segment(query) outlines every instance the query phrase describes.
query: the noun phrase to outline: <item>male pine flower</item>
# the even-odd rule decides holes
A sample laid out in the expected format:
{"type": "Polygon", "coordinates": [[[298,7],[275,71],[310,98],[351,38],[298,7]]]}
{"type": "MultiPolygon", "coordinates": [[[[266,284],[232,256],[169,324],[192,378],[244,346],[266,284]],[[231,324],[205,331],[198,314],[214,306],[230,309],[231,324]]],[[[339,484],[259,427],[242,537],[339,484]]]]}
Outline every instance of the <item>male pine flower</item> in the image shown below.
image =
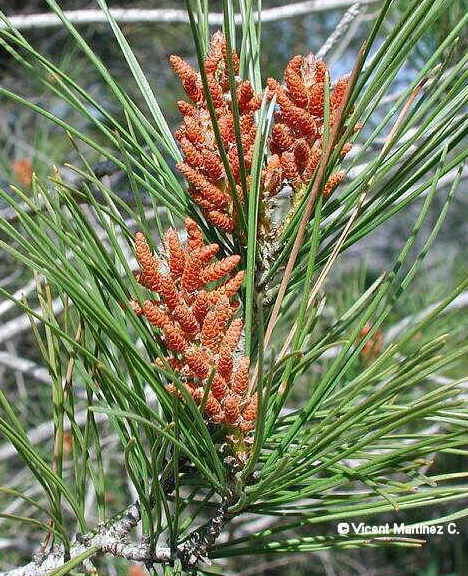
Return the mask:
{"type": "MultiPolygon", "coordinates": [[[[320,163],[323,151],[322,141],[325,127],[324,109],[325,93],[325,84],[328,74],[327,64],[311,54],[305,57],[299,55],[292,58],[287,65],[284,74],[284,86],[271,77],[267,82],[270,95],[275,95],[278,108],[271,134],[270,147],[272,154],[268,160],[264,175],[264,186],[270,197],[276,195],[284,182],[289,183],[296,192],[302,190],[312,179],[320,163]]],[[[331,90],[330,97],[330,129],[337,120],[338,112],[346,96],[349,81],[346,77],[338,80],[331,90]]],[[[329,197],[335,188],[343,179],[345,173],[340,171],[332,175],[325,184],[323,193],[325,198],[329,197]]],[[[351,146],[348,142],[339,153],[343,156],[349,152],[351,146]]]]}
{"type": "MultiPolygon", "coordinates": [[[[178,234],[173,228],[167,231],[164,238],[165,254],[163,261],[154,256],[143,234],[137,233],[135,239],[135,252],[140,268],[139,283],[153,292],[154,296],[141,306],[132,301],[133,310],[157,329],[166,349],[165,359],[158,362],[174,369],[189,393],[202,408],[207,419],[214,423],[227,425],[230,432],[243,436],[255,428],[256,408],[256,397],[248,395],[249,369],[250,365],[249,358],[242,355],[240,348],[243,326],[242,320],[234,317],[239,306],[238,291],[243,281],[244,271],[234,272],[241,259],[236,254],[219,260],[213,260],[220,247],[216,244],[205,244],[201,230],[193,220],[186,218],[187,241],[181,242],[178,234]]],[[[172,394],[179,394],[175,386],[167,387],[172,394]]]]}
{"type": "MultiPolygon", "coordinates": [[[[200,75],[191,68],[183,59],[174,55],[170,57],[172,68],[179,77],[190,102],[180,101],[178,106],[183,118],[182,126],[175,132],[184,156],[184,161],[178,164],[178,168],[189,184],[189,193],[202,210],[207,220],[222,231],[229,233],[234,231],[238,217],[234,200],[236,193],[242,205],[244,200],[242,196],[241,179],[241,162],[238,155],[230,90],[229,85],[226,41],[222,33],[218,32],[213,35],[204,65],[210,93],[213,103],[223,145],[236,186],[236,191],[232,190],[226,174],[216,140],[200,75]]],[[[240,126],[244,165],[248,178],[250,174],[255,137],[257,129],[254,114],[260,107],[261,100],[254,92],[248,80],[239,80],[236,75],[236,96],[240,117],[240,126]]],[[[232,60],[235,75],[239,70],[239,60],[237,54],[233,51],[232,60]]]]}
{"type": "MultiPolygon", "coordinates": [[[[216,140],[200,75],[178,56],[170,56],[171,64],[191,102],[179,101],[178,106],[183,118],[183,125],[175,132],[185,158],[177,167],[188,182],[190,195],[202,210],[208,222],[224,232],[232,233],[237,225],[236,195],[242,205],[244,201],[240,175],[240,162],[237,149],[229,81],[226,41],[222,33],[218,32],[212,36],[209,51],[204,63],[208,87],[214,107],[221,138],[235,186],[233,191],[227,177],[216,140]]],[[[267,95],[276,97],[277,109],[273,126],[267,141],[270,153],[263,171],[262,186],[264,199],[275,196],[284,184],[290,184],[295,193],[293,208],[315,175],[323,155],[323,138],[325,130],[325,83],[328,79],[328,69],[326,63],[310,54],[304,57],[299,55],[292,58],[284,70],[284,85],[272,78],[268,79],[267,95]]],[[[236,52],[231,52],[236,84],[236,98],[240,116],[240,127],[244,164],[248,181],[250,176],[254,145],[257,129],[254,112],[260,108],[260,97],[255,94],[249,81],[238,79],[239,60],[236,52]]],[[[329,130],[333,129],[347,94],[349,79],[345,77],[338,80],[330,90],[329,130]]],[[[337,171],[330,176],[323,186],[323,196],[327,199],[345,176],[344,171],[337,171]]],[[[351,144],[346,142],[340,151],[342,157],[351,150],[351,144]]]]}

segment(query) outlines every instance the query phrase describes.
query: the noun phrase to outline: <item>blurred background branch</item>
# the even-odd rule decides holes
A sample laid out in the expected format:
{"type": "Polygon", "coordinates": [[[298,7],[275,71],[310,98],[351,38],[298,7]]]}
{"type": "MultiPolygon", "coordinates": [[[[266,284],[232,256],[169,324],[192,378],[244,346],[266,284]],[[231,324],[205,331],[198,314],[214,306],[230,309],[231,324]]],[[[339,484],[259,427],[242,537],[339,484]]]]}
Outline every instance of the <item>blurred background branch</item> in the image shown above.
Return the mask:
{"type": "MultiPolygon", "coordinates": [[[[300,16],[316,12],[322,12],[346,7],[356,3],[351,0],[310,0],[305,2],[290,3],[273,8],[267,8],[262,11],[262,22],[272,22],[300,16]]],[[[120,23],[139,23],[143,24],[156,23],[189,23],[186,10],[172,9],[113,8],[111,12],[116,21],[120,23]]],[[[9,18],[11,25],[20,30],[38,28],[56,27],[61,25],[61,20],[55,14],[47,13],[23,15],[12,16],[9,18]]],[[[83,10],[73,10],[65,11],[68,20],[75,25],[106,23],[106,15],[101,10],[85,9],[83,10]]],[[[210,13],[208,19],[210,25],[218,26],[223,25],[223,13],[210,13]]],[[[237,13],[234,18],[236,25],[242,25],[242,16],[237,13]]],[[[375,4],[380,0],[363,0],[358,4],[375,4]]],[[[0,28],[6,26],[1,21],[0,28]]]]}

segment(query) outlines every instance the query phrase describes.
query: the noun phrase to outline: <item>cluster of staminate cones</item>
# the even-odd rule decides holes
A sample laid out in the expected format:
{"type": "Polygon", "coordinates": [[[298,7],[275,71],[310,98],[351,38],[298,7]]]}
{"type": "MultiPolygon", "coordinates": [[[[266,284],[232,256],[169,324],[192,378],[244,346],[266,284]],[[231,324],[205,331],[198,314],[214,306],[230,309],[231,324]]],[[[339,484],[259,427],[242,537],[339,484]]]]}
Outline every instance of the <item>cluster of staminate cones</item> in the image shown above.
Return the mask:
{"type": "MultiPolygon", "coordinates": [[[[234,317],[240,307],[238,292],[243,280],[244,272],[233,272],[241,259],[236,254],[216,261],[215,257],[219,250],[218,244],[205,244],[201,230],[193,220],[186,218],[187,241],[183,244],[174,228],[167,231],[165,237],[165,256],[163,262],[153,254],[143,234],[136,233],[136,255],[141,271],[138,278],[140,284],[154,293],[153,299],[146,300],[142,306],[133,302],[135,311],[158,329],[167,354],[158,364],[172,369],[177,375],[181,383],[201,408],[209,421],[229,427],[231,433],[236,432],[246,434],[254,428],[257,408],[257,396],[248,394],[250,359],[241,353],[242,319],[234,317]]],[[[180,390],[173,383],[167,387],[171,393],[180,395],[180,390]]]]}
{"type": "MultiPolygon", "coordinates": [[[[235,129],[232,102],[229,84],[226,42],[222,34],[218,33],[212,37],[209,54],[205,60],[205,70],[209,89],[223,145],[235,184],[235,190],[231,189],[221,157],[213,129],[209,111],[200,76],[189,64],[177,56],[170,56],[171,65],[179,77],[190,102],[180,101],[178,105],[183,117],[183,123],[176,134],[184,155],[184,161],[177,166],[189,183],[189,191],[193,199],[201,208],[208,221],[225,232],[233,232],[238,216],[233,196],[237,195],[240,205],[244,202],[241,180],[241,161],[246,173],[250,174],[256,131],[255,112],[260,108],[261,100],[255,93],[249,80],[238,81],[236,92],[243,155],[239,158],[235,129]]],[[[239,73],[239,59],[234,51],[231,56],[235,75],[239,73]]]]}
{"type": "MultiPolygon", "coordinates": [[[[238,219],[237,199],[241,207],[244,202],[244,193],[241,184],[241,163],[248,182],[251,177],[252,158],[257,129],[255,113],[261,106],[261,98],[254,91],[249,81],[236,78],[236,98],[239,120],[243,157],[239,158],[232,99],[228,74],[228,56],[225,38],[221,33],[215,33],[212,38],[204,65],[206,76],[223,146],[235,184],[235,190],[232,189],[232,181],[226,173],[213,127],[201,77],[190,65],[178,56],[171,56],[171,65],[179,77],[190,102],[179,101],[178,106],[184,121],[176,133],[185,159],[177,166],[189,183],[189,191],[193,199],[201,208],[208,222],[225,232],[234,232],[238,219]]],[[[346,96],[349,78],[342,78],[330,88],[328,126],[325,125],[325,84],[329,77],[327,65],[321,60],[311,55],[293,57],[285,68],[283,85],[273,79],[268,79],[267,98],[276,97],[277,109],[268,143],[270,153],[262,176],[262,189],[264,197],[274,197],[286,183],[300,194],[314,177],[323,155],[323,137],[326,127],[330,130],[339,119],[339,111],[346,96]]],[[[339,170],[331,175],[323,186],[323,195],[327,199],[346,174],[339,170]]],[[[231,60],[235,75],[239,70],[239,61],[236,53],[232,51],[231,60]]],[[[339,152],[343,157],[351,148],[351,143],[346,143],[339,152]]]]}
{"type": "MultiPolygon", "coordinates": [[[[157,364],[175,372],[180,383],[167,386],[172,395],[182,396],[180,386],[185,388],[210,422],[226,426],[230,435],[246,437],[254,429],[257,412],[257,398],[249,385],[250,359],[242,354],[243,327],[238,292],[244,277],[243,271],[235,273],[241,257],[233,255],[217,260],[218,244],[205,244],[201,230],[193,220],[186,219],[187,242],[182,243],[176,230],[170,228],[165,235],[165,255],[162,261],[154,255],[142,233],[136,235],[136,255],[140,268],[139,283],[154,294],[141,306],[133,301],[134,310],[157,329],[166,354],[157,364]]],[[[239,80],[239,59],[234,50],[229,56],[224,36],[218,32],[212,36],[204,67],[210,99],[205,92],[201,76],[179,56],[171,56],[171,65],[177,74],[190,101],[179,101],[178,106],[184,120],[176,135],[185,158],[177,167],[188,182],[190,195],[209,223],[225,233],[235,234],[239,213],[245,201],[242,183],[242,175],[250,182],[254,147],[257,135],[256,113],[263,102],[248,80],[239,80]],[[235,96],[240,132],[242,156],[236,136],[235,113],[229,74],[230,66],[235,75],[235,96]],[[213,126],[213,110],[218,124],[224,159],[213,126]],[[226,160],[230,173],[226,174],[226,160]]],[[[311,55],[293,57],[285,69],[283,85],[273,79],[268,80],[267,98],[276,98],[276,111],[268,145],[269,154],[262,172],[262,198],[273,197],[286,183],[299,193],[312,181],[322,158],[324,130],[334,126],[347,93],[349,79],[341,78],[330,90],[328,113],[325,115],[325,84],[329,81],[327,64],[311,55]]],[[[344,176],[343,171],[330,175],[322,188],[326,199],[344,176]]],[[[345,155],[352,146],[346,143],[339,154],[345,155]]]]}

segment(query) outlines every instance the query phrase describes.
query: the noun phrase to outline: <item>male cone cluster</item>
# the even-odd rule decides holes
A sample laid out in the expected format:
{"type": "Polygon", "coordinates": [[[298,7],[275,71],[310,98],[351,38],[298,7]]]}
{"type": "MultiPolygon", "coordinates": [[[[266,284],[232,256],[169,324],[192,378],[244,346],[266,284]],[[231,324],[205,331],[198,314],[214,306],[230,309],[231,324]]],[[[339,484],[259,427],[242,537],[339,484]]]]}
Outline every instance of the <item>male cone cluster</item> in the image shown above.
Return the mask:
{"type": "MultiPolygon", "coordinates": [[[[241,354],[243,320],[235,317],[239,305],[238,292],[245,273],[235,271],[241,258],[236,254],[217,261],[218,244],[205,244],[201,230],[189,217],[185,222],[187,241],[182,243],[175,229],[169,229],[164,237],[165,255],[161,261],[152,252],[143,234],[137,233],[135,240],[136,257],[140,267],[139,283],[155,294],[141,306],[133,301],[134,309],[159,331],[167,355],[159,362],[173,370],[210,422],[227,426],[230,433],[242,437],[254,429],[257,411],[257,397],[248,393],[250,359],[241,354]]],[[[213,35],[204,65],[208,87],[223,147],[233,180],[226,173],[212,123],[207,98],[200,74],[178,56],[171,56],[170,61],[190,101],[177,102],[184,121],[176,134],[185,158],[177,167],[189,183],[189,193],[202,210],[208,222],[226,233],[234,232],[238,219],[236,197],[242,206],[244,201],[241,183],[241,163],[249,180],[257,128],[255,114],[261,102],[248,80],[239,80],[239,59],[234,51],[229,57],[225,37],[219,32],[213,35]],[[234,70],[236,84],[235,99],[239,113],[242,158],[239,158],[229,78],[230,64],[234,70]]],[[[293,57],[284,71],[284,86],[272,78],[268,80],[268,97],[276,97],[277,108],[268,144],[269,153],[262,176],[263,198],[274,197],[286,182],[299,194],[313,178],[321,161],[325,126],[325,84],[328,80],[327,64],[311,55],[293,57]]],[[[349,80],[343,77],[330,90],[329,128],[334,127],[347,94],[349,80]]],[[[329,176],[323,191],[326,199],[345,175],[342,171],[329,176]]],[[[170,384],[169,391],[178,396],[181,390],[170,384]]],[[[345,156],[352,144],[345,144],[340,153],[345,156]]]]}
{"type": "MultiPolygon", "coordinates": [[[[292,58],[287,65],[284,72],[284,86],[271,77],[267,81],[269,97],[275,95],[278,108],[271,134],[269,145],[272,155],[268,160],[265,175],[265,187],[269,196],[275,195],[286,180],[296,190],[303,188],[311,181],[321,161],[323,150],[322,140],[325,127],[325,84],[329,76],[326,63],[310,54],[305,57],[298,55],[292,58]]],[[[330,89],[329,131],[337,121],[338,113],[346,96],[349,82],[349,78],[343,77],[330,89]]],[[[324,198],[328,198],[344,177],[345,173],[341,171],[330,176],[323,189],[324,198]]],[[[352,146],[348,142],[341,150],[342,157],[348,153],[352,146]]]]}
{"type": "MultiPolygon", "coordinates": [[[[219,127],[222,142],[236,186],[236,190],[232,190],[225,171],[212,126],[209,110],[200,75],[193,70],[183,59],[173,55],[170,59],[171,65],[179,77],[190,102],[180,101],[178,106],[183,118],[183,125],[175,132],[184,156],[184,162],[178,164],[178,168],[189,183],[189,192],[194,200],[201,208],[207,220],[219,229],[229,233],[234,231],[238,217],[234,198],[236,194],[241,205],[244,201],[241,183],[241,168],[236,139],[228,72],[227,48],[224,36],[220,33],[215,33],[211,40],[210,49],[204,64],[209,89],[219,127]]],[[[260,108],[261,100],[255,95],[249,80],[238,81],[236,88],[236,97],[240,118],[240,127],[244,166],[249,177],[257,126],[255,122],[254,112],[260,108]]],[[[236,76],[239,71],[239,61],[236,52],[231,52],[232,63],[236,76]]]]}
{"type": "MultiPolygon", "coordinates": [[[[158,329],[167,351],[165,359],[159,361],[173,369],[196,403],[200,405],[208,420],[214,423],[227,425],[232,433],[237,430],[242,436],[254,429],[257,410],[257,398],[248,394],[250,358],[241,355],[240,348],[243,326],[242,320],[234,317],[239,307],[238,291],[244,278],[244,271],[234,272],[241,259],[236,255],[214,260],[219,248],[218,244],[205,244],[201,230],[193,220],[186,218],[187,241],[183,244],[174,228],[165,233],[165,256],[163,261],[154,255],[142,233],[137,233],[135,239],[135,250],[140,269],[138,280],[141,285],[154,293],[154,298],[146,300],[141,307],[137,302],[132,303],[136,313],[146,318],[148,322],[158,329]]],[[[180,393],[174,385],[169,385],[167,390],[176,395],[180,393]]]]}
{"type": "MultiPolygon", "coordinates": [[[[244,201],[240,178],[240,162],[237,149],[228,72],[227,51],[225,37],[219,32],[213,35],[204,67],[224,149],[236,184],[235,192],[230,188],[216,140],[200,75],[186,62],[178,56],[171,56],[170,62],[191,102],[179,101],[178,106],[183,118],[183,123],[176,133],[185,159],[177,166],[189,183],[189,192],[209,222],[224,232],[233,233],[237,222],[236,204],[233,199],[236,193],[241,205],[244,201]]],[[[292,57],[285,68],[283,85],[271,77],[268,81],[267,96],[276,98],[277,108],[271,132],[268,138],[269,155],[262,176],[263,198],[274,197],[286,183],[296,192],[303,192],[317,171],[323,152],[325,85],[329,78],[327,64],[313,55],[292,57]]],[[[261,101],[248,80],[241,80],[236,76],[236,96],[240,117],[240,126],[245,172],[249,181],[255,139],[257,131],[255,111],[259,109],[261,101]]],[[[335,124],[347,93],[349,79],[345,77],[338,80],[330,90],[329,129],[335,124]]],[[[346,174],[339,170],[330,176],[324,186],[323,193],[326,200],[346,174]]],[[[239,62],[237,54],[232,52],[233,73],[238,74],[239,62]]],[[[339,153],[344,156],[351,150],[351,144],[347,142],[339,153]]]]}

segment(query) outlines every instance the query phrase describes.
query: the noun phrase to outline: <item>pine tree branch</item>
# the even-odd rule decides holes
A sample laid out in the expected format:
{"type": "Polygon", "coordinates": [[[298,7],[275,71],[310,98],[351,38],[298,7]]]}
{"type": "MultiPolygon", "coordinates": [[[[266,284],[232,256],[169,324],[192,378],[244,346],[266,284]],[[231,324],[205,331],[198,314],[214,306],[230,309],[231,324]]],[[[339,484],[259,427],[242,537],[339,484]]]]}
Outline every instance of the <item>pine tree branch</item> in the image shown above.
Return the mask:
{"type": "MultiPolygon", "coordinates": [[[[220,535],[229,517],[228,510],[230,502],[226,499],[218,505],[214,514],[205,525],[193,531],[187,541],[180,545],[174,555],[169,547],[158,547],[154,549],[146,538],[133,542],[128,539],[129,532],[139,524],[141,518],[140,507],[138,503],[131,504],[121,515],[100,526],[96,530],[83,535],[78,535],[71,547],[69,554],[66,558],[62,546],[58,547],[39,555],[31,562],[24,566],[1,572],[0,576],[48,576],[67,562],[89,553],[88,558],[101,554],[105,554],[135,562],[141,562],[147,565],[159,564],[169,562],[176,556],[181,562],[184,569],[191,570],[197,566],[199,562],[206,562],[208,552],[220,535]]],[[[171,492],[174,488],[172,480],[168,478],[164,484],[163,489],[167,492],[171,492]]]]}
{"type": "MultiPolygon", "coordinates": [[[[28,433],[29,442],[34,446],[39,444],[51,438],[54,432],[53,420],[50,420],[30,429],[28,433]]],[[[2,443],[0,446],[0,460],[3,461],[8,459],[17,455],[17,452],[14,446],[10,443],[2,443]]],[[[81,426],[85,424],[88,417],[88,410],[83,410],[76,413],[74,421],[76,425],[81,426]]],[[[107,418],[105,414],[96,413],[94,417],[97,423],[103,421],[107,418]]],[[[71,429],[71,423],[67,419],[64,425],[64,430],[67,431],[71,429]]]]}
{"type": "MultiPolygon", "coordinates": [[[[302,2],[291,3],[262,11],[262,22],[272,22],[284,19],[296,17],[315,12],[320,12],[347,7],[353,4],[353,0],[311,0],[302,2]]],[[[179,9],[133,9],[111,9],[110,11],[115,20],[120,23],[189,23],[187,11],[179,9]]],[[[57,15],[49,13],[12,16],[9,20],[10,24],[17,29],[28,29],[58,27],[63,24],[57,15]]],[[[90,9],[65,11],[65,14],[70,22],[75,25],[106,23],[107,19],[103,11],[90,9]]],[[[210,25],[222,26],[224,17],[222,13],[210,13],[208,20],[210,25]]],[[[236,25],[241,25],[242,19],[241,14],[236,14],[234,19],[236,25]]],[[[363,0],[362,4],[374,4],[379,0],[363,0]]],[[[0,29],[5,28],[5,24],[0,21],[0,29]]],[[[256,12],[253,17],[258,18],[256,12]]]]}
{"type": "Polygon", "coordinates": [[[215,513],[204,527],[194,531],[191,536],[184,545],[179,548],[178,555],[182,562],[183,566],[191,569],[196,567],[200,560],[206,561],[206,556],[209,549],[216,541],[220,535],[228,519],[228,512],[229,504],[228,500],[223,500],[216,509],[215,513]]]}
{"type": "MultiPolygon", "coordinates": [[[[396,339],[408,326],[413,325],[421,321],[424,317],[428,315],[442,303],[439,301],[427,307],[418,313],[407,317],[403,319],[389,329],[386,334],[385,337],[386,342],[390,342],[396,339]]],[[[444,308],[444,313],[449,311],[463,309],[468,306],[468,291],[467,291],[460,294],[444,308]]]]}
{"type": "Polygon", "coordinates": [[[19,357],[17,354],[11,353],[8,351],[0,351],[0,364],[24,375],[30,376],[40,382],[50,384],[50,376],[47,369],[26,358],[19,357]]]}
{"type": "Polygon", "coordinates": [[[347,31],[351,25],[361,12],[363,2],[361,0],[352,4],[350,8],[345,13],[333,32],[317,53],[317,58],[323,59],[342,37],[347,31]]]}
{"type": "Polygon", "coordinates": [[[71,547],[69,557],[65,558],[63,547],[55,548],[45,554],[39,556],[27,565],[4,572],[0,572],[0,576],[46,576],[63,565],[68,561],[76,558],[88,552],[92,555],[107,554],[133,561],[156,563],[167,562],[171,556],[171,550],[166,547],[160,547],[153,551],[149,543],[145,539],[138,542],[129,542],[128,537],[131,530],[137,526],[141,518],[139,505],[135,503],[129,507],[117,518],[101,526],[95,531],[77,537],[71,547]]]}

